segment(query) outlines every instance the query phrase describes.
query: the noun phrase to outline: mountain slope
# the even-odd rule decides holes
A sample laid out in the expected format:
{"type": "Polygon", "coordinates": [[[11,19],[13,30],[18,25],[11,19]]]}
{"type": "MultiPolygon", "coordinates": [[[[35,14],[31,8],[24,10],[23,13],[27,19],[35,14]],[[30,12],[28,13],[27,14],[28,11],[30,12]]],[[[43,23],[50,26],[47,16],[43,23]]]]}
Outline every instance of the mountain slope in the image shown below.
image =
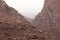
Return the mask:
{"type": "Polygon", "coordinates": [[[35,29],[37,28],[35,27],[30,25],[30,23],[26,21],[22,15],[18,13],[15,9],[10,7],[2,0],[0,0],[0,40],[58,40],[55,35],[49,33],[49,32],[42,30],[35,29]]]}
{"type": "Polygon", "coordinates": [[[0,40],[48,40],[49,37],[51,39],[50,37],[51,37],[51,35],[50,36],[48,32],[42,31],[41,30],[37,30],[36,27],[34,27],[30,25],[31,24],[24,19],[24,17],[20,14],[13,8],[8,6],[9,6],[5,3],[5,1],[2,0],[0,0],[0,40]],[[48,35],[49,35],[49,36],[48,35]],[[47,37],[48,36],[48,37],[47,37]]]}
{"type": "Polygon", "coordinates": [[[41,12],[41,13],[38,14],[33,22],[32,21],[33,26],[39,27],[38,28],[38,29],[48,31],[48,32],[53,34],[54,36],[55,34],[58,39],[56,40],[59,40],[60,38],[60,0],[45,0],[45,3],[43,8],[41,12]]]}
{"type": "Polygon", "coordinates": [[[0,20],[1,18],[0,22],[1,21],[7,22],[5,21],[10,22],[11,21],[13,23],[17,22],[22,23],[27,23],[27,22],[22,15],[17,12],[14,8],[8,6],[5,2],[6,1],[0,1],[0,20]],[[15,21],[14,22],[14,20],[15,20],[15,21]]]}

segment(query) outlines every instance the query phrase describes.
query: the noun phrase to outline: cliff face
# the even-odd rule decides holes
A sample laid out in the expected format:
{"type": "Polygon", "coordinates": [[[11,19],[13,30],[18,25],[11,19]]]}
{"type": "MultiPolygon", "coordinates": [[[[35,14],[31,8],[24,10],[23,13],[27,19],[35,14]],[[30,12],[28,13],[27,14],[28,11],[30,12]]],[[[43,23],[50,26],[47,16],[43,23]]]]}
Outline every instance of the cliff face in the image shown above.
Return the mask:
{"type": "Polygon", "coordinates": [[[41,13],[38,14],[32,24],[37,27],[38,27],[38,29],[44,30],[54,34],[57,35],[58,39],[60,36],[60,0],[45,0],[44,6],[41,12],[41,13]]]}

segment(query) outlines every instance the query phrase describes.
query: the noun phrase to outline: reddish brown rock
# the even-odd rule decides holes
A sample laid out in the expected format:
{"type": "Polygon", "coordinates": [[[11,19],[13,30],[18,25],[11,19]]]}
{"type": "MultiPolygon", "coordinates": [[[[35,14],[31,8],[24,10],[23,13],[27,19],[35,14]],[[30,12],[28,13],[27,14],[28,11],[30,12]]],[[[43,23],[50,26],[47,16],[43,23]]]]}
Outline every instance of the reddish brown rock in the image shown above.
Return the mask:
{"type": "Polygon", "coordinates": [[[0,40],[59,40],[55,38],[57,37],[54,35],[54,38],[52,35],[54,34],[50,34],[49,32],[41,30],[37,30],[36,27],[31,26],[29,22],[26,21],[22,15],[17,12],[14,8],[10,7],[2,0],[0,0],[0,40]]]}
{"type": "MultiPolygon", "coordinates": [[[[60,2],[59,0],[45,0],[45,3],[43,8],[41,12],[38,14],[33,22],[34,25],[38,27],[40,27],[41,26],[44,30],[47,26],[48,30],[51,29],[49,27],[55,27],[56,28],[57,26],[57,29],[60,25],[60,17],[59,19],[60,15],[60,6],[59,2],[60,2]]],[[[55,28],[53,28],[53,29],[54,29],[55,28]]]]}
{"type": "Polygon", "coordinates": [[[26,24],[27,22],[22,15],[17,12],[14,8],[8,6],[5,2],[6,1],[2,1],[0,0],[0,21],[3,22],[3,21],[6,22],[13,23],[17,24],[18,23],[22,24],[20,23],[26,24]],[[16,22],[17,23],[15,23],[15,22],[16,22]]]}
{"type": "Polygon", "coordinates": [[[51,39],[52,40],[52,37],[49,33],[44,31],[38,30],[37,31],[36,27],[31,26],[24,18],[21,14],[20,14],[13,8],[8,6],[5,2],[6,1],[0,0],[0,40],[48,40],[48,38],[51,39]],[[51,37],[51,38],[50,38],[50,37],[51,37]]]}
{"type": "Polygon", "coordinates": [[[42,10],[36,17],[32,24],[37,27],[38,27],[38,29],[44,30],[54,34],[54,36],[55,34],[58,39],[56,40],[59,40],[60,36],[60,0],[45,0],[44,6],[42,10]]]}
{"type": "Polygon", "coordinates": [[[30,35],[28,33],[32,32],[31,33],[33,34],[32,30],[35,29],[35,28],[30,25],[24,18],[21,14],[20,14],[13,8],[8,6],[5,2],[6,1],[0,0],[0,40],[26,40],[28,39],[24,36],[30,35]]]}

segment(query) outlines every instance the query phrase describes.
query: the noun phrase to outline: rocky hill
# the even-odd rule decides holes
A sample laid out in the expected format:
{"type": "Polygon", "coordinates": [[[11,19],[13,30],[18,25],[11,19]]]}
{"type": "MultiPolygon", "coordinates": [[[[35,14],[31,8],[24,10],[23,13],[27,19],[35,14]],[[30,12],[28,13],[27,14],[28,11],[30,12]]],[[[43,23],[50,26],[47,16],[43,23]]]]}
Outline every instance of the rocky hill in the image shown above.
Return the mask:
{"type": "Polygon", "coordinates": [[[14,8],[8,6],[5,2],[6,1],[0,0],[0,40],[58,40],[55,34],[49,33],[48,31],[40,30],[39,30],[35,27],[30,25],[30,23],[26,21],[22,15],[17,12],[14,8]]]}
{"type": "Polygon", "coordinates": [[[54,36],[55,34],[58,39],[56,40],[59,40],[60,38],[60,0],[45,0],[44,6],[42,10],[36,17],[32,23],[34,26],[38,27],[38,29],[44,30],[49,32],[50,33],[54,34],[54,36]]]}
{"type": "Polygon", "coordinates": [[[8,6],[5,2],[6,1],[0,1],[0,21],[3,22],[4,21],[5,22],[14,23],[17,24],[17,22],[21,24],[22,22],[23,24],[27,23],[27,22],[22,15],[17,12],[14,8],[8,6]],[[16,22],[16,23],[15,23],[15,22],[16,22]]]}
{"type": "Polygon", "coordinates": [[[5,2],[6,1],[0,0],[0,40],[50,40],[48,39],[53,40],[54,38],[53,39],[52,34],[50,34],[47,32],[41,30],[37,30],[36,27],[31,26],[29,22],[26,21],[22,15],[17,12],[14,8],[8,6],[5,2]]]}

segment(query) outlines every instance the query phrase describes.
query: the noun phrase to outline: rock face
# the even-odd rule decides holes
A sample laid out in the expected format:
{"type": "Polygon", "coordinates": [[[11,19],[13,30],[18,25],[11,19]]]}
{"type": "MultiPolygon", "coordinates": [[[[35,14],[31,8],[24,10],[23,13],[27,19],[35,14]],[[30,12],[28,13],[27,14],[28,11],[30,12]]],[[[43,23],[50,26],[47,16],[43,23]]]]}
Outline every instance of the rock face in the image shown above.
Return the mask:
{"type": "Polygon", "coordinates": [[[55,37],[59,38],[56,40],[59,40],[60,36],[60,0],[45,0],[44,6],[42,10],[36,17],[32,24],[42,30],[44,30],[54,34],[55,35],[57,36],[55,37]]]}
{"type": "Polygon", "coordinates": [[[49,35],[49,33],[44,31],[38,30],[34,27],[32,26],[26,21],[22,15],[17,12],[14,8],[8,6],[5,2],[6,1],[0,0],[0,40],[48,40],[48,38],[51,39],[52,40],[52,36],[53,35],[49,35]],[[50,37],[51,37],[51,38],[50,38],[50,37]]]}

